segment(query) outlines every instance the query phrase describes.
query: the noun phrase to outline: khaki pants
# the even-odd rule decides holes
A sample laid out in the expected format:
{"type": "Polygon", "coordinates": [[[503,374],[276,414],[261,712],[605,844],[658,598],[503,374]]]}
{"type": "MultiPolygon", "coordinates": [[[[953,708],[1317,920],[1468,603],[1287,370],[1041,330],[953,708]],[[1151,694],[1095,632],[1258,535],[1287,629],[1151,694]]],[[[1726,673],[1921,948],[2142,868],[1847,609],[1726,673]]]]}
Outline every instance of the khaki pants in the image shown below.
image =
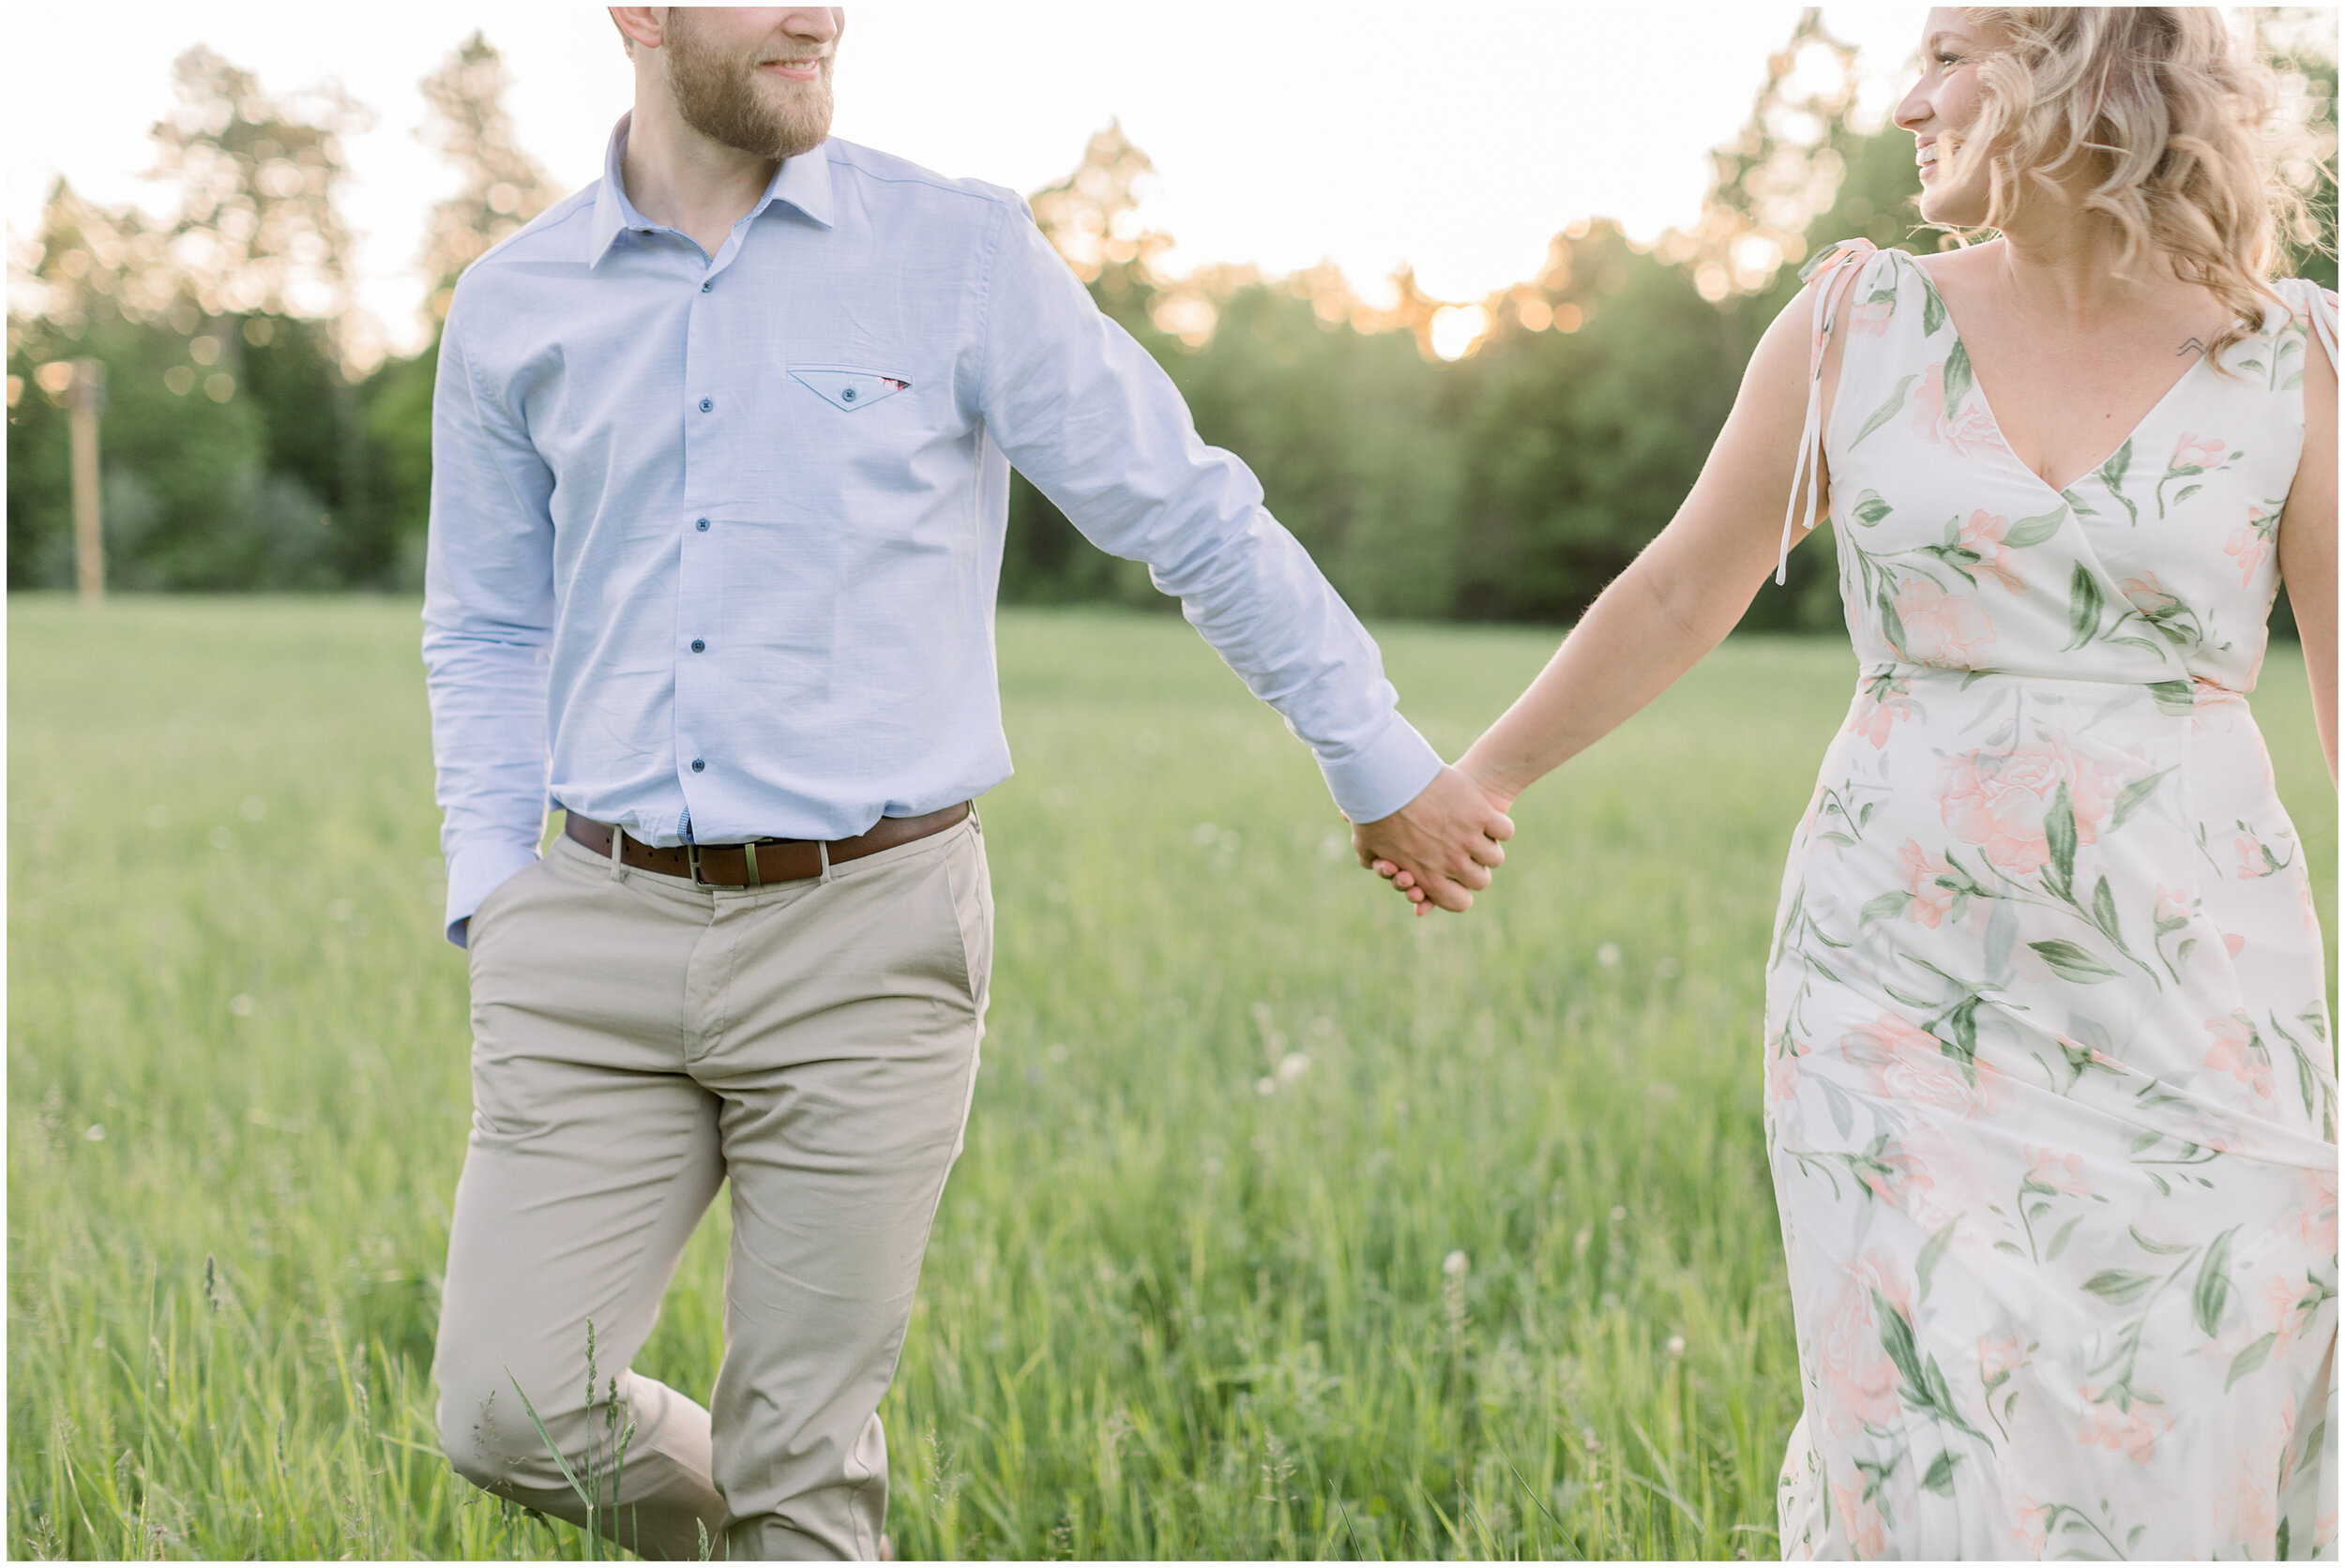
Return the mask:
{"type": "Polygon", "coordinates": [[[878,1407],[896,1364],[934,1210],[960,1144],[975,1078],[991,962],[991,903],[981,836],[974,817],[943,833],[834,867],[827,877],[753,890],[717,889],[620,866],[559,837],[543,860],[494,890],[469,925],[476,1116],[456,1199],[435,1365],[443,1441],[456,1470],[488,1490],[582,1524],[586,1511],[537,1427],[540,1420],[578,1476],[594,1451],[608,1476],[607,1385],[586,1395],[588,1322],[598,1365],[635,1426],[613,1511],[606,1481],[601,1514],[613,1538],[649,1557],[760,1559],[877,1557],[888,1480],[878,1407]],[[709,1407],[627,1369],[647,1337],[683,1247],[720,1184],[729,1179],[734,1229],[725,1287],[725,1349],[709,1407]]]}

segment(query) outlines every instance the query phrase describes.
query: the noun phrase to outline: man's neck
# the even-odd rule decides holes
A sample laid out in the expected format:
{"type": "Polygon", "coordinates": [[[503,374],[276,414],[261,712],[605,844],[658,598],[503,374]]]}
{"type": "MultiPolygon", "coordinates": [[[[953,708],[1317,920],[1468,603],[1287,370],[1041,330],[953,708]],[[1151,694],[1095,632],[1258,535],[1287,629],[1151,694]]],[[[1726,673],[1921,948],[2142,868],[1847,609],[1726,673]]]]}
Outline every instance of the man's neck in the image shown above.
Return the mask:
{"type": "Polygon", "coordinates": [[[688,234],[712,258],[722,248],[734,224],[757,205],[779,167],[776,161],[717,143],[687,125],[678,114],[665,83],[645,74],[640,81],[619,173],[628,200],[644,218],[688,234]]]}

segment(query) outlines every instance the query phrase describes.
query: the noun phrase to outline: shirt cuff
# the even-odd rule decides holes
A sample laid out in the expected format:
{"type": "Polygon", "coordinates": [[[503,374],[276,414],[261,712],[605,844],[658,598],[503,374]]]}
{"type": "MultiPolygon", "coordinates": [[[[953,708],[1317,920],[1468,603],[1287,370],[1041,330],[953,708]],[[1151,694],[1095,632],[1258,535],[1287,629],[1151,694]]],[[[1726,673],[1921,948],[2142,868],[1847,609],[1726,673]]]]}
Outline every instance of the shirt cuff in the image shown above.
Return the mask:
{"type": "Polygon", "coordinates": [[[1445,765],[1431,746],[1396,710],[1382,734],[1374,741],[1336,761],[1321,755],[1319,761],[1327,785],[1344,817],[1355,823],[1374,822],[1400,810],[1427,788],[1445,765]]]}
{"type": "Polygon", "coordinates": [[[446,940],[461,948],[467,946],[467,933],[464,924],[492,891],[538,859],[533,846],[488,843],[461,849],[449,856],[447,898],[445,916],[446,940]]]}

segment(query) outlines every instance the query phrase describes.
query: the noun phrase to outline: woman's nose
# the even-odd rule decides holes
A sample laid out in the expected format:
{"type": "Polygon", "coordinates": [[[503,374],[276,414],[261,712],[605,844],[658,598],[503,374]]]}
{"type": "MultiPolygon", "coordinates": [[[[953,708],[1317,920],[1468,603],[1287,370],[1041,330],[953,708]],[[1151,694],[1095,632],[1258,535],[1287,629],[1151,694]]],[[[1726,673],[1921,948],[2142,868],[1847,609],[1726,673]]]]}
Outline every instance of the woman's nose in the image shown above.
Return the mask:
{"type": "Polygon", "coordinates": [[[1929,98],[1924,93],[1922,81],[1918,80],[1899,102],[1892,117],[1895,124],[1900,128],[1916,134],[1933,116],[1929,98]]]}

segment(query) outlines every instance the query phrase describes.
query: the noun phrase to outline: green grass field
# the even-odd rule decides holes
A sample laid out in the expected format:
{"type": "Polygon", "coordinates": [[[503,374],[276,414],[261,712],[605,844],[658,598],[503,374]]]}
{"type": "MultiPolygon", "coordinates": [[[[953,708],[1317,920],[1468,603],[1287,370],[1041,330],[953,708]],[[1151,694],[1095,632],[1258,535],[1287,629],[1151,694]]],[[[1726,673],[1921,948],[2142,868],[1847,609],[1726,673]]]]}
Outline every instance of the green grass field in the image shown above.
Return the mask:
{"type": "MultiPolygon", "coordinates": [[[[1355,867],[1309,756],[1175,618],[1024,612],[1002,617],[1005,706],[1021,773],[983,803],[1000,906],[993,1010],[967,1150],[945,1195],[902,1369],[885,1408],[895,1489],[889,1527],[900,1557],[1774,1557],[1774,1475],[1795,1409],[1795,1361],[1759,1122],[1760,960],[1785,846],[1854,673],[1836,641],[1736,641],[1608,745],[1531,794],[1504,882],[1470,916],[1419,921],[1355,867]]],[[[449,1203],[469,1121],[464,964],[439,938],[440,862],[414,606],[370,600],[121,600],[92,615],[58,599],[10,602],[8,1545],[16,1557],[520,1557],[582,1553],[579,1535],[498,1507],[452,1478],[436,1449],[428,1371],[449,1203]]],[[[1398,627],[1385,638],[1389,667],[1420,727],[1453,755],[1542,662],[1547,633],[1398,627]]],[[[2258,703],[2332,931],[2336,822],[2293,647],[2277,653],[2258,703]]],[[[722,1223],[713,1214],[686,1259],[643,1369],[704,1395],[719,1353],[722,1223]]]]}

